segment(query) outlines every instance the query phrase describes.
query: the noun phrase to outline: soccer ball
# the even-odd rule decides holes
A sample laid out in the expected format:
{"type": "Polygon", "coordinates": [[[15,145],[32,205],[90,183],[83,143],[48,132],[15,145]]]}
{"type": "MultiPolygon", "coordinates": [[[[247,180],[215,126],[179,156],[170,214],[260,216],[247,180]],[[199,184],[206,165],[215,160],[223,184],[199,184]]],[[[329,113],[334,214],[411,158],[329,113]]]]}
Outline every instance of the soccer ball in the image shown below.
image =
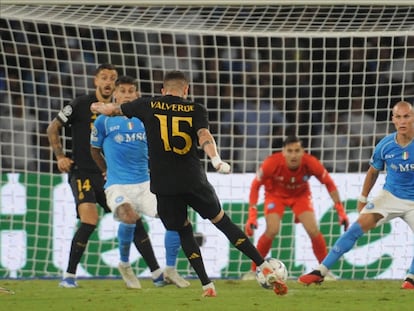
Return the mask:
{"type": "MultiPolygon", "coordinates": [[[[269,262],[280,281],[286,281],[288,277],[288,271],[284,263],[281,261],[277,259],[273,258],[267,258],[266,261],[269,262]]],[[[260,285],[261,286],[266,289],[272,289],[272,287],[268,282],[267,284],[266,279],[261,270],[258,266],[257,268],[256,273],[256,279],[257,281],[260,285]]]]}

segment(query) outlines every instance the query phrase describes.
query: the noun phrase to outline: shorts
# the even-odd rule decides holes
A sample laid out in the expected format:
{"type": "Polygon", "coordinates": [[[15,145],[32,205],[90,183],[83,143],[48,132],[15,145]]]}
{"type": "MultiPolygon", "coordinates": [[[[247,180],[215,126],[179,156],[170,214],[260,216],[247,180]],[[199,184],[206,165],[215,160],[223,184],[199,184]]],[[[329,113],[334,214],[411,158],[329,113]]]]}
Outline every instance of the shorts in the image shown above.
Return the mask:
{"type": "Polygon", "coordinates": [[[364,214],[375,213],[380,214],[384,217],[377,222],[377,226],[379,226],[390,221],[391,220],[398,217],[404,220],[409,226],[414,233],[414,201],[401,199],[395,196],[389,192],[385,190],[381,190],[377,196],[371,201],[367,203],[363,209],[361,210],[360,214],[364,214]]]}
{"type": "Polygon", "coordinates": [[[107,201],[109,207],[113,213],[115,219],[120,219],[116,216],[117,214],[116,209],[121,205],[126,203],[130,204],[135,211],[140,215],[142,214],[151,217],[157,217],[157,202],[156,198],[154,194],[150,192],[150,181],[137,184],[115,184],[110,186],[105,190],[107,201]]]}
{"type": "MultiPolygon", "coordinates": [[[[69,181],[76,204],[76,208],[82,203],[98,203],[104,210],[106,214],[110,212],[106,202],[106,198],[104,190],[104,186],[105,180],[101,173],[90,173],[82,172],[77,170],[71,172],[69,176],[69,181]]],[[[77,212],[78,219],[79,218],[78,211],[77,212]]]]}
{"type": "Polygon", "coordinates": [[[189,193],[183,193],[175,195],[166,195],[156,194],[157,200],[157,207],[159,216],[167,230],[172,230],[176,231],[182,228],[188,218],[188,207],[190,207],[194,210],[204,219],[212,219],[220,213],[221,209],[221,205],[219,200],[212,185],[207,183],[201,187],[189,193]]]}
{"type": "Polygon", "coordinates": [[[293,198],[285,198],[273,195],[265,194],[264,211],[265,215],[269,214],[274,213],[278,214],[281,220],[283,218],[284,212],[286,207],[290,207],[293,213],[296,217],[307,211],[314,212],[313,206],[312,199],[310,195],[304,195],[293,198]]]}

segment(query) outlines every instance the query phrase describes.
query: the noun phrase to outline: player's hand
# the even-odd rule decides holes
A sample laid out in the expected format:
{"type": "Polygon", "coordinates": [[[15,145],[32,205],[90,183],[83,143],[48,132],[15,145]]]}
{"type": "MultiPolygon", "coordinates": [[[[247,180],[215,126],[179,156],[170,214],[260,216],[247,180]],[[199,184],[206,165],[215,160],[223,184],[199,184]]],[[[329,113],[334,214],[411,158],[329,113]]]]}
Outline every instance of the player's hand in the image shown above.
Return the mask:
{"type": "Polygon", "coordinates": [[[257,221],[257,208],[254,206],[249,206],[248,217],[248,219],[245,225],[245,231],[246,235],[250,237],[253,236],[254,232],[254,229],[257,229],[258,226],[257,221]]]}
{"type": "Polygon", "coordinates": [[[57,159],[57,166],[60,172],[65,173],[71,172],[70,171],[71,167],[74,162],[73,160],[65,156],[62,156],[57,159]]]}
{"type": "Polygon", "coordinates": [[[335,203],[335,208],[337,212],[338,216],[338,220],[339,224],[344,226],[344,231],[348,231],[347,230],[349,226],[349,220],[344,208],[341,202],[337,202],[339,203],[335,203]]]}
{"type": "Polygon", "coordinates": [[[227,163],[221,160],[222,159],[218,156],[211,158],[211,163],[218,173],[226,174],[230,173],[231,169],[230,165],[227,163]]]}

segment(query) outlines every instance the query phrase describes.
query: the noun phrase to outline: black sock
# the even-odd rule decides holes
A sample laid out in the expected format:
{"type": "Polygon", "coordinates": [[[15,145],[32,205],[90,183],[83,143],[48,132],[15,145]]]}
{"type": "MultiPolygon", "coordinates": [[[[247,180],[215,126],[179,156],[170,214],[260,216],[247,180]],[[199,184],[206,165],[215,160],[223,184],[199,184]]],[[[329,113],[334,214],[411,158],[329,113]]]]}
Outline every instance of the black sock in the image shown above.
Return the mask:
{"type": "Polygon", "coordinates": [[[206,272],[205,268],[201,254],[200,249],[194,237],[191,223],[190,223],[178,231],[180,237],[182,249],[190,263],[200,280],[202,285],[205,285],[211,282],[206,272]]]}
{"type": "Polygon", "coordinates": [[[258,265],[258,266],[262,264],[264,260],[258,251],[245,234],[238,226],[234,224],[226,214],[224,214],[223,218],[215,224],[218,229],[224,233],[229,240],[234,246],[258,265]]]}
{"type": "Polygon", "coordinates": [[[76,274],[77,265],[78,265],[85,250],[88,242],[89,238],[93,232],[97,225],[85,224],[87,223],[81,223],[72,240],[71,248],[69,258],[69,262],[67,272],[72,274],[76,274]]]}
{"type": "Polygon", "coordinates": [[[145,229],[141,218],[136,221],[136,226],[134,234],[134,243],[137,249],[152,272],[160,268],[157,260],[154,253],[151,241],[145,229]]]}

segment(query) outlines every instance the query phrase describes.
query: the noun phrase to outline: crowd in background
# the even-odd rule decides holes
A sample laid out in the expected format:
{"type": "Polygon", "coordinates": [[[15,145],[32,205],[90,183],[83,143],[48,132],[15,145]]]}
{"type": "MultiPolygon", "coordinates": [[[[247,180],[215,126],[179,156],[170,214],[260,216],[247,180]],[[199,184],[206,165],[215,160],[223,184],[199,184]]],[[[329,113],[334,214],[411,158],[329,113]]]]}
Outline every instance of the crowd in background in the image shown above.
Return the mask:
{"type": "MultiPolygon", "coordinates": [[[[184,71],[191,82],[191,99],[207,105],[211,124],[211,130],[217,140],[223,160],[232,162],[234,172],[254,172],[264,156],[280,149],[282,141],[287,134],[298,134],[304,141],[305,148],[320,159],[330,172],[360,172],[366,169],[375,142],[393,129],[389,124],[389,110],[391,104],[401,99],[414,102],[414,36],[386,37],[320,37],[263,37],[204,34],[182,35],[174,33],[143,32],[67,26],[3,20],[1,24],[3,57],[0,66],[0,126],[1,166],[4,172],[15,170],[51,172],[56,170],[45,132],[48,124],[64,104],[80,94],[95,90],[90,77],[99,63],[113,63],[121,73],[139,78],[142,96],[159,94],[164,71],[175,69],[184,71]]],[[[70,140],[65,140],[66,145],[70,151],[70,140]]]]}

